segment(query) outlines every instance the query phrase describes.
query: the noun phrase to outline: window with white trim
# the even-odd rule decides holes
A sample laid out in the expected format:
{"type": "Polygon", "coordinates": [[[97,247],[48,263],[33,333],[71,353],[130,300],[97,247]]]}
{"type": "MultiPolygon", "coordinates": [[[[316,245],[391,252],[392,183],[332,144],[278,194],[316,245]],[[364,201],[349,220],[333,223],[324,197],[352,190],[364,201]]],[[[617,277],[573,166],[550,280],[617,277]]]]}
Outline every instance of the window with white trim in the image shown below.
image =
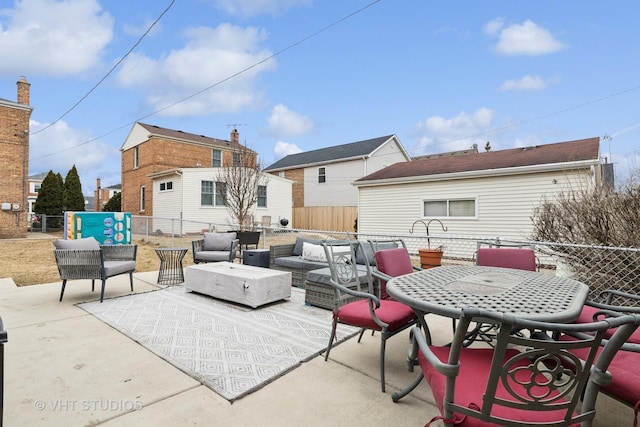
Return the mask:
{"type": "Polygon", "coordinates": [[[167,181],[165,182],[161,182],[160,185],[160,191],[171,191],[172,189],[172,181],[167,181]]]}
{"type": "Polygon", "coordinates": [[[140,211],[143,212],[145,211],[145,202],[146,204],[145,195],[145,186],[141,186],[140,189],[140,211]]]}
{"type": "Polygon", "coordinates": [[[133,157],[133,168],[136,169],[138,168],[139,164],[139,151],[137,145],[135,148],[134,146],[133,157]]]}
{"type": "Polygon", "coordinates": [[[257,189],[257,207],[261,207],[266,208],[267,206],[267,186],[259,185],[257,189]]]}
{"type": "Polygon", "coordinates": [[[324,167],[322,167],[318,169],[318,183],[325,183],[326,181],[326,171],[324,167]]]}
{"type": "Polygon", "coordinates": [[[222,167],[222,152],[221,150],[213,149],[212,152],[212,167],[216,168],[218,167],[222,167]]]}
{"type": "Polygon", "coordinates": [[[466,218],[472,218],[476,217],[476,199],[447,199],[445,200],[425,200],[423,203],[423,217],[443,217],[466,218]]]}
{"type": "Polygon", "coordinates": [[[226,187],[226,183],[222,182],[206,181],[201,181],[201,206],[225,206],[226,187]]]}

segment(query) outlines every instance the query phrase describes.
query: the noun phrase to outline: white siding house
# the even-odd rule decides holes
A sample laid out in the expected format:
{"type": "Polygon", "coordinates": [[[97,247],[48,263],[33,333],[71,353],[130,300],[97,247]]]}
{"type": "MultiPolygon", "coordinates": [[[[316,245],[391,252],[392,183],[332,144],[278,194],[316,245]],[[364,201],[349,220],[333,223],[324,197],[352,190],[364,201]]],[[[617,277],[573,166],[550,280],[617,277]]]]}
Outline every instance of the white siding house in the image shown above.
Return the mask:
{"type": "MultiPolygon", "coordinates": [[[[228,209],[213,198],[211,202],[207,201],[203,202],[203,183],[216,183],[222,168],[181,168],[155,173],[149,176],[153,179],[153,194],[155,206],[154,210],[162,213],[163,220],[155,218],[153,228],[164,233],[178,233],[182,234],[200,232],[203,228],[203,224],[210,224],[217,228],[224,229],[231,229],[237,226],[228,209]],[[183,219],[182,229],[178,230],[172,229],[172,219],[183,219]]],[[[266,206],[253,208],[252,213],[255,223],[261,223],[262,216],[270,216],[272,224],[276,224],[282,218],[290,219],[292,210],[291,189],[292,181],[277,176],[267,175],[266,181],[266,206]]]]}
{"type": "Polygon", "coordinates": [[[347,206],[357,206],[357,189],[350,184],[355,180],[397,162],[407,162],[412,161],[395,134],[372,139],[289,155],[266,168],[266,172],[283,175],[287,177],[292,176],[303,181],[294,183],[294,207],[347,206]]]}
{"type": "MultiPolygon", "coordinates": [[[[414,161],[391,166],[353,182],[358,191],[358,231],[367,234],[390,234],[407,235],[416,220],[440,219],[446,226],[448,235],[525,240],[529,239],[533,228],[532,217],[536,208],[545,198],[552,199],[560,192],[590,188],[600,183],[599,137],[581,140],[531,147],[414,161]]],[[[437,226],[431,234],[443,233],[437,226]]]]}

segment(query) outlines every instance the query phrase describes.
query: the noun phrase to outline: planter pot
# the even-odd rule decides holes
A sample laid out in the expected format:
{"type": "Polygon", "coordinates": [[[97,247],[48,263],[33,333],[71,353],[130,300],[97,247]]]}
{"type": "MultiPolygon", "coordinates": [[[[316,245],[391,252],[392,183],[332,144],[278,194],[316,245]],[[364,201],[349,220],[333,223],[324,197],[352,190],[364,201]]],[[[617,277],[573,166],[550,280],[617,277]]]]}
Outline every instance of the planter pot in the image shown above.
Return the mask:
{"type": "Polygon", "coordinates": [[[438,249],[419,249],[418,252],[420,257],[421,267],[425,269],[441,266],[441,260],[443,255],[443,251],[438,249]]]}

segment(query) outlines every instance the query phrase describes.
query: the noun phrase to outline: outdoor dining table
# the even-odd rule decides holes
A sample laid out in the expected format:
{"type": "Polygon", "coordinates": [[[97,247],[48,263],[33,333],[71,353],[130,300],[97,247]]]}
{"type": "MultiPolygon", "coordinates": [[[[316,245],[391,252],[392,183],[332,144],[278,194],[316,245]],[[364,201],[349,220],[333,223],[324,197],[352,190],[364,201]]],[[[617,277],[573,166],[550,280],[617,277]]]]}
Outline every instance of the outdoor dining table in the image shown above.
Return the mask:
{"type": "Polygon", "coordinates": [[[459,317],[463,308],[474,307],[495,312],[508,313],[525,319],[549,322],[571,322],[578,318],[588,295],[588,286],[578,281],[545,273],[494,267],[458,265],[432,268],[393,278],[387,283],[387,291],[390,296],[414,309],[424,327],[424,314],[433,313],[455,319],[459,317]]]}

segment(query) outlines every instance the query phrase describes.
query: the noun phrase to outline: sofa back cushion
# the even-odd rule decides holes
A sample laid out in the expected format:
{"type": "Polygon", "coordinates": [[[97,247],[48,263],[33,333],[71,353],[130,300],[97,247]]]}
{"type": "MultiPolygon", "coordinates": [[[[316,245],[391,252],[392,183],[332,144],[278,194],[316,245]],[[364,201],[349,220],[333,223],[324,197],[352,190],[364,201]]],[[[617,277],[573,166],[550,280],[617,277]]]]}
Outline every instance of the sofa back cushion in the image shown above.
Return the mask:
{"type": "Polygon", "coordinates": [[[206,232],[203,236],[204,238],[203,251],[223,251],[230,250],[232,242],[236,239],[236,232],[220,233],[210,233],[206,232]]]}
{"type": "Polygon", "coordinates": [[[292,255],[297,256],[301,256],[303,252],[303,245],[305,242],[317,245],[321,245],[322,244],[322,240],[305,237],[300,237],[299,235],[296,239],[296,240],[292,254],[292,255]]]}
{"type": "Polygon", "coordinates": [[[57,239],[53,241],[53,243],[56,249],[62,249],[85,250],[100,250],[100,245],[98,241],[93,237],[86,237],[88,238],[74,239],[57,239]]]}

